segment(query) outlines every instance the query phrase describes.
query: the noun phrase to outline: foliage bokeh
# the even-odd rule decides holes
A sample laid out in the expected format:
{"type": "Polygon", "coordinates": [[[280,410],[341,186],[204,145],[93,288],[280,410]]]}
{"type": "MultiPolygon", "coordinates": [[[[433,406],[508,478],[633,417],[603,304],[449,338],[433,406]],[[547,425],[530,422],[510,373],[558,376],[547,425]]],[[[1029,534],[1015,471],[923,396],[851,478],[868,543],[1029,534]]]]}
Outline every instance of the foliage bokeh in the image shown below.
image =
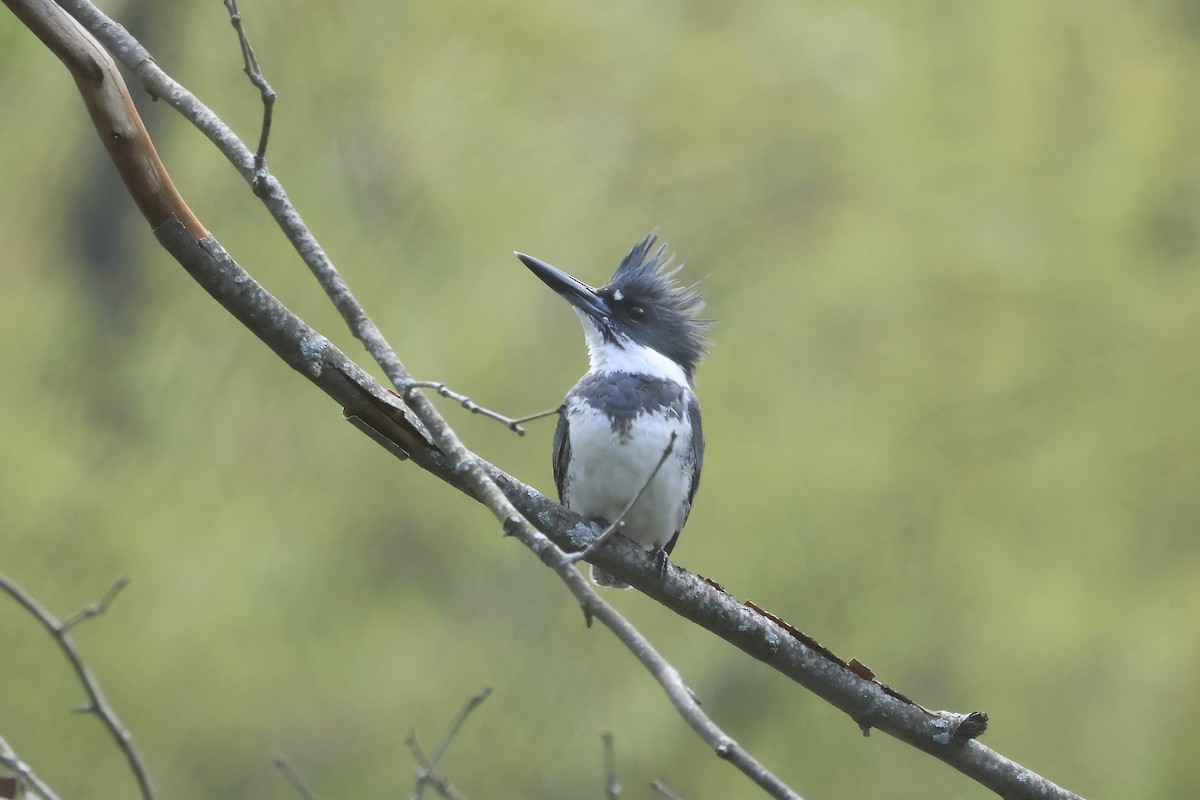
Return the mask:
{"type": "MultiPolygon", "coordinates": [[[[1085,796],[1191,797],[1200,792],[1200,547],[1200,275],[1198,265],[1200,11],[1193,1],[944,3],[356,3],[262,0],[241,7],[267,75],[279,93],[269,164],[410,369],[513,414],[554,406],[586,364],[576,321],[509,253],[530,251],[595,283],[654,225],[708,290],[716,345],[698,375],[710,454],[695,511],[676,560],[767,607],[928,706],[990,712],[988,744],[1085,796]]],[[[101,595],[119,573],[133,581],[108,614],[75,631],[82,649],[142,747],[163,797],[293,797],[269,760],[283,752],[321,797],[394,796],[410,785],[409,730],[431,745],[468,695],[487,683],[497,690],[456,739],[444,770],[471,797],[601,797],[601,729],[613,729],[626,797],[660,777],[687,798],[753,796],[754,789],[692,736],[645,673],[601,630],[588,630],[565,592],[477,506],[373,446],[203,294],[158,248],[116,179],[65,71],[10,15],[0,25],[0,244],[0,443],[0,567],[63,616],[101,595]]],[[[651,636],[725,728],[806,797],[986,797],[990,794],[928,757],[877,734],[866,741],[841,713],[632,592],[611,599],[651,636]]],[[[66,797],[128,796],[134,785],[96,723],[66,715],[80,694],[58,652],[13,604],[0,605],[0,732],[66,797]]],[[[184,196],[238,261],[354,357],[362,355],[247,188],[203,138],[168,109],[139,97],[151,131],[184,196]]],[[[171,72],[253,142],[260,112],[220,2],[107,4],[171,72]]],[[[550,422],[521,438],[446,406],[462,437],[488,459],[548,491],[550,422]]]]}

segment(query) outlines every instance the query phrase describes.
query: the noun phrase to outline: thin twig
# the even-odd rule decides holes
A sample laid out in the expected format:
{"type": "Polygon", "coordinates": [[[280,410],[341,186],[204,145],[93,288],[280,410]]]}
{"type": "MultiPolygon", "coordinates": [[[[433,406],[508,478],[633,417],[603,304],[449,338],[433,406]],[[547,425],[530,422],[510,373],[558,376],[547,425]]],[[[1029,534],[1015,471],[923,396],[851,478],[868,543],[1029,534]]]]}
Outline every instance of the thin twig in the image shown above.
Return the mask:
{"type": "Polygon", "coordinates": [[[275,755],[272,760],[277,769],[281,772],[284,777],[304,800],[317,800],[316,795],[312,792],[303,779],[294,769],[283,755],[275,755]]]}
{"type": "Polygon", "coordinates": [[[4,738],[0,736],[0,764],[17,775],[17,778],[27,795],[16,795],[23,797],[27,796],[32,800],[60,800],[59,796],[36,774],[30,766],[19,757],[4,738]]]}
{"type": "Polygon", "coordinates": [[[524,436],[526,431],[521,423],[528,422],[561,413],[562,406],[554,409],[519,418],[512,418],[478,404],[468,396],[457,392],[449,388],[445,383],[433,381],[412,381],[407,384],[403,396],[406,401],[411,401],[411,395],[414,390],[423,388],[435,390],[440,396],[451,399],[457,402],[465,409],[471,412],[499,422],[520,436],[524,436]]]}
{"type": "Polygon", "coordinates": [[[469,715],[491,695],[492,687],[485,687],[468,699],[452,724],[444,733],[442,737],[432,752],[430,759],[432,764],[436,766],[440,761],[457,733],[469,715]]]}
{"type": "Polygon", "coordinates": [[[254,167],[255,174],[252,186],[253,191],[260,196],[266,191],[268,174],[265,163],[265,156],[271,128],[276,93],[266,80],[258,64],[256,56],[245,32],[242,17],[237,7],[236,0],[223,0],[229,12],[231,24],[237,32],[244,60],[244,71],[254,86],[259,89],[263,105],[263,118],[258,148],[255,154],[254,167]]]}
{"type": "Polygon", "coordinates": [[[64,633],[80,622],[104,613],[120,591],[128,585],[129,579],[125,576],[121,576],[113,584],[103,597],[98,601],[87,605],[78,612],[62,622],[61,628],[64,633]]]}
{"type": "MultiPolygon", "coordinates": [[[[68,632],[68,625],[60,621],[29,594],[20,588],[4,574],[0,572],[0,587],[30,613],[53,637],[73,668],[89,699],[89,704],[83,709],[98,716],[110,733],[125,757],[131,770],[135,777],[144,800],[153,800],[154,794],[148,773],[134,744],[132,735],[106,700],[98,683],[84,662],[68,632]]],[[[67,619],[73,624],[103,612],[109,603],[127,582],[127,578],[122,577],[117,579],[101,601],[85,608],[67,619]]]]}
{"type": "Polygon", "coordinates": [[[601,732],[601,737],[604,749],[605,777],[605,791],[607,800],[619,800],[622,788],[617,779],[613,739],[613,735],[611,731],[606,730],[601,732]]]}
{"type": "Polygon", "coordinates": [[[472,413],[495,420],[520,437],[527,433],[521,422],[532,422],[548,416],[555,416],[563,412],[562,404],[557,408],[524,416],[511,417],[492,410],[453,390],[436,380],[412,380],[404,391],[404,399],[412,402],[412,391],[418,389],[431,389],[443,397],[448,397],[472,413]]]}
{"type": "MultiPolygon", "coordinates": [[[[423,796],[423,790],[426,785],[434,785],[435,769],[457,733],[469,715],[490,696],[492,689],[486,686],[468,699],[453,722],[443,734],[440,740],[425,764],[418,757],[418,768],[413,792],[410,797],[414,800],[420,800],[423,796]]],[[[414,733],[409,736],[408,742],[416,757],[418,751],[424,757],[414,733]]]]}
{"type": "Polygon", "coordinates": [[[525,423],[553,416],[558,416],[564,411],[565,407],[563,404],[555,408],[522,417],[517,418],[513,421],[516,423],[525,423]]]}
{"type": "Polygon", "coordinates": [[[672,791],[662,780],[656,779],[649,785],[668,800],[683,800],[682,797],[672,791]]]}
{"type": "MultiPolygon", "coordinates": [[[[406,742],[418,764],[418,786],[431,785],[442,797],[448,800],[467,800],[466,796],[460,792],[444,777],[439,774],[431,761],[425,754],[414,734],[410,734],[406,742]]],[[[415,797],[421,797],[420,792],[414,792],[415,797]]]]}
{"type": "Polygon", "coordinates": [[[673,450],[677,437],[677,433],[672,431],[669,441],[658,461],[638,491],[614,520],[582,550],[563,555],[563,564],[573,564],[581,560],[590,559],[615,534],[618,529],[623,528],[625,518],[632,508],[641,498],[650,485],[673,450]]]}

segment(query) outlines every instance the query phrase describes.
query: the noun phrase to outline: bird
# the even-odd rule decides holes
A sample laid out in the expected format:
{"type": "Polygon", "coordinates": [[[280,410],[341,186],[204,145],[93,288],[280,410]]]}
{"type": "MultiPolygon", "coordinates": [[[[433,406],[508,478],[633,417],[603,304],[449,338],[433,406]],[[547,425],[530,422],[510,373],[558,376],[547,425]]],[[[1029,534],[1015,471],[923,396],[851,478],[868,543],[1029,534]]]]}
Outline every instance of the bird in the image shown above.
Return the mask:
{"type": "MultiPolygon", "coordinates": [[[[635,245],[605,284],[598,289],[543,261],[518,252],[514,254],[531,272],[572,306],[582,324],[589,357],[589,369],[567,394],[561,408],[553,442],[552,469],[560,504],[577,513],[607,526],[619,524],[621,534],[654,553],[659,575],[665,574],[668,559],[689,516],[698,487],[705,456],[699,403],[694,388],[694,372],[707,353],[710,321],[699,317],[706,299],[695,283],[687,286],[674,279],[682,266],[672,267],[673,257],[654,232],[635,245]]],[[[629,585],[593,565],[590,578],[598,586],[625,589],[629,585]]]]}

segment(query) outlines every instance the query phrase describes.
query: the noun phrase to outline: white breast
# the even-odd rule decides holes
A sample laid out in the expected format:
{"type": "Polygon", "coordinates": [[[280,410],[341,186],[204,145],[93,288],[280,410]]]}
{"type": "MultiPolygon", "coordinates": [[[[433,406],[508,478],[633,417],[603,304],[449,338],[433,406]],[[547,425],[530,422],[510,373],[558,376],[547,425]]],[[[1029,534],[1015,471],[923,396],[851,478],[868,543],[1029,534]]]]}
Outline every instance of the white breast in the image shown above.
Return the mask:
{"type": "Polygon", "coordinates": [[[692,477],[691,460],[685,457],[691,449],[691,425],[686,413],[679,418],[657,415],[644,415],[637,418],[622,437],[613,431],[609,418],[579,398],[572,398],[566,411],[571,450],[565,505],[585,517],[614,521],[642,488],[662,456],[675,432],[676,438],[672,451],[643,495],[626,516],[622,534],[649,549],[664,548],[685,522],[692,477]]]}

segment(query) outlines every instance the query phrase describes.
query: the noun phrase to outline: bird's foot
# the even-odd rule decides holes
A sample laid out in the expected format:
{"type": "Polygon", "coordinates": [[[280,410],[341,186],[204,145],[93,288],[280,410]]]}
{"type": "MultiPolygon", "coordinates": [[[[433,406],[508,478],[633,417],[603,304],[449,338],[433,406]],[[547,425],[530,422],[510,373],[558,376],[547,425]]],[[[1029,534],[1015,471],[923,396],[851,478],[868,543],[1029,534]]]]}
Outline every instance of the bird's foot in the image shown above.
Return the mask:
{"type": "Polygon", "coordinates": [[[654,561],[655,571],[655,577],[660,580],[665,577],[669,563],[668,554],[666,550],[662,548],[656,548],[652,553],[654,561]]]}

